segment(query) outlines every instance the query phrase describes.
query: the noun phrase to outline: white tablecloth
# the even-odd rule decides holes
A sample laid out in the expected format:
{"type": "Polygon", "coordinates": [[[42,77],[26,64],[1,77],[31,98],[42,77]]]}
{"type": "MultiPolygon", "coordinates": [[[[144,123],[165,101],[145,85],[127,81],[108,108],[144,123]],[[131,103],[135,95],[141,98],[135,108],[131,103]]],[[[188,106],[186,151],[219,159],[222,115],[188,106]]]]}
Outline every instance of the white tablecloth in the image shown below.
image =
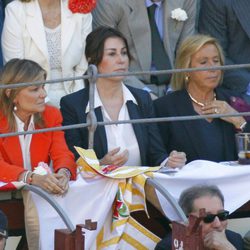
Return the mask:
{"type": "MultiPolygon", "coordinates": [[[[194,185],[198,184],[202,184],[217,185],[222,192],[224,196],[225,200],[225,209],[232,212],[247,202],[250,198],[250,165],[246,165],[228,164],[229,165],[215,163],[208,161],[198,160],[190,163],[185,166],[179,171],[175,173],[170,175],[166,174],[155,173],[154,175],[157,181],[164,186],[173,197],[178,200],[180,195],[183,190],[194,185]]],[[[174,210],[170,206],[166,200],[161,194],[157,192],[158,197],[161,205],[167,217],[172,220],[179,220],[179,219],[174,210]]]]}
{"type": "MultiPolygon", "coordinates": [[[[118,181],[113,179],[99,177],[89,180],[85,180],[79,175],[77,181],[70,182],[70,190],[64,198],[54,196],[55,199],[68,215],[74,226],[84,223],[87,218],[98,222],[97,230],[91,231],[85,230],[85,248],[89,250],[103,225],[111,209],[117,191],[118,181]]],[[[33,199],[37,207],[40,225],[40,249],[45,250],[54,250],[54,230],[66,228],[66,226],[54,209],[42,198],[32,192],[33,199]]]]}
{"type": "MultiPolygon", "coordinates": [[[[195,161],[188,164],[178,172],[171,175],[159,173],[154,173],[154,178],[159,182],[178,200],[181,192],[188,187],[197,184],[213,184],[218,185],[225,197],[225,208],[231,212],[235,210],[245,203],[250,199],[250,166],[228,166],[206,161],[195,161]]],[[[91,248],[96,237],[104,223],[112,206],[117,190],[119,180],[108,178],[100,177],[90,180],[84,180],[80,175],[76,181],[70,183],[70,192],[64,197],[55,197],[56,200],[62,207],[68,215],[74,225],[84,223],[85,219],[90,219],[98,222],[98,228],[94,231],[86,231],[86,239],[85,243],[86,249],[91,248]]],[[[35,194],[32,194],[39,213],[40,229],[41,249],[50,250],[54,249],[54,229],[67,228],[61,219],[52,207],[44,200],[35,194]]],[[[177,219],[174,210],[170,207],[162,196],[158,194],[160,202],[168,218],[172,220],[177,219]]]]}

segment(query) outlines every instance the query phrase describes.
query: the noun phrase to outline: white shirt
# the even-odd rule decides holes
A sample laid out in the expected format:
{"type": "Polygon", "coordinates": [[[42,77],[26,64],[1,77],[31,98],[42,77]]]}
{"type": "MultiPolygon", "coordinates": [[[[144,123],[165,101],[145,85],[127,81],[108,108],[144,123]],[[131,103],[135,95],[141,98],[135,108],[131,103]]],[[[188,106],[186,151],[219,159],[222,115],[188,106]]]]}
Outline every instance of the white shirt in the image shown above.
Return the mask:
{"type": "MultiPolygon", "coordinates": [[[[107,141],[108,151],[109,151],[115,148],[120,147],[120,151],[119,153],[127,149],[129,153],[128,160],[125,164],[127,166],[141,166],[141,161],[139,148],[136,136],[135,135],[132,124],[119,124],[117,125],[106,125],[105,128],[107,141]]],[[[129,101],[133,101],[138,106],[136,100],[127,87],[122,83],[123,99],[124,101],[118,116],[118,121],[123,120],[128,120],[130,119],[126,103],[129,101]]],[[[103,117],[104,121],[112,121],[105,108],[103,105],[98,92],[96,86],[95,87],[94,108],[101,107],[103,117]]],[[[86,114],[89,110],[89,102],[86,108],[86,114]]]]}
{"type": "MultiPolygon", "coordinates": [[[[30,153],[30,147],[32,136],[32,134],[28,134],[26,135],[19,135],[19,140],[21,148],[22,153],[23,163],[24,169],[31,170],[32,172],[30,153]]],[[[13,113],[16,121],[17,127],[17,131],[19,132],[23,132],[25,124],[17,117],[15,113],[13,113]]],[[[32,115],[28,126],[28,130],[31,131],[35,130],[34,119],[33,115],[32,115]]]]}

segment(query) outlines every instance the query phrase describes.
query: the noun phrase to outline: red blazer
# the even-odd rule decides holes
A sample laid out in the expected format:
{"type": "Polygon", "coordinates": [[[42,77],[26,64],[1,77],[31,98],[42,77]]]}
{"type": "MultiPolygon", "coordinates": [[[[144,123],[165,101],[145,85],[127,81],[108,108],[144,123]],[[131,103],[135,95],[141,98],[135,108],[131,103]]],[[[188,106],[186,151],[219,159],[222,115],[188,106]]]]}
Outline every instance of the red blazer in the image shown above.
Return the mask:
{"type": "MultiPolygon", "coordinates": [[[[37,166],[39,162],[44,162],[49,164],[52,159],[53,163],[53,168],[56,173],[60,168],[66,167],[70,170],[72,175],[72,179],[75,179],[76,175],[76,166],[73,154],[69,150],[66,144],[63,131],[55,131],[43,133],[33,134],[30,147],[31,163],[33,169],[37,166]]],[[[24,171],[22,154],[18,136],[14,136],[12,137],[8,137],[0,138],[0,181],[8,182],[11,181],[17,181],[20,174],[24,171]]],[[[50,106],[46,106],[45,110],[42,114],[45,124],[46,128],[52,127],[56,127],[61,126],[62,121],[62,117],[60,112],[57,108],[50,106]]],[[[9,132],[8,127],[7,119],[0,113],[0,133],[5,133],[9,132]]],[[[36,129],[40,129],[37,126],[36,129]]]]}

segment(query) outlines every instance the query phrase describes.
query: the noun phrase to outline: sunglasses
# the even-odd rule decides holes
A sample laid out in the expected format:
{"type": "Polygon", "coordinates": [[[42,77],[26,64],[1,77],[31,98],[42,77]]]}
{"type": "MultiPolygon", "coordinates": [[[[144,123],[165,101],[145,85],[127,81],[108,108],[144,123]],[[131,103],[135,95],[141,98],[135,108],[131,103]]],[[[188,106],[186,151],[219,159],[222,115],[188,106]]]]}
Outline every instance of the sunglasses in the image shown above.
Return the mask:
{"type": "Polygon", "coordinates": [[[207,224],[212,223],[215,219],[215,217],[218,217],[220,221],[224,221],[228,219],[229,215],[229,211],[223,210],[225,211],[220,212],[217,214],[208,214],[203,218],[203,222],[207,224]]]}

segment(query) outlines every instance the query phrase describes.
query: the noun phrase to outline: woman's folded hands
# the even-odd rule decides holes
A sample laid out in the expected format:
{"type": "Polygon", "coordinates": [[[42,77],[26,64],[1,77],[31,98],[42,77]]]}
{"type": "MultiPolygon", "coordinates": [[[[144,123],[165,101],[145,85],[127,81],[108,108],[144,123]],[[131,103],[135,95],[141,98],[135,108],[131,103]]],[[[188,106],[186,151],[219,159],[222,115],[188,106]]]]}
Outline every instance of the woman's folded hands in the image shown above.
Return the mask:
{"type": "Polygon", "coordinates": [[[180,168],[184,166],[186,162],[187,158],[186,160],[186,154],[184,152],[180,152],[173,150],[169,155],[168,159],[166,163],[166,167],[175,168],[180,168]]]}
{"type": "Polygon", "coordinates": [[[69,186],[68,181],[69,183],[69,179],[68,176],[64,172],[59,170],[58,173],[47,174],[45,175],[34,174],[32,178],[32,185],[35,185],[40,187],[49,193],[55,194],[57,195],[61,195],[65,194],[68,190],[69,186]]]}

